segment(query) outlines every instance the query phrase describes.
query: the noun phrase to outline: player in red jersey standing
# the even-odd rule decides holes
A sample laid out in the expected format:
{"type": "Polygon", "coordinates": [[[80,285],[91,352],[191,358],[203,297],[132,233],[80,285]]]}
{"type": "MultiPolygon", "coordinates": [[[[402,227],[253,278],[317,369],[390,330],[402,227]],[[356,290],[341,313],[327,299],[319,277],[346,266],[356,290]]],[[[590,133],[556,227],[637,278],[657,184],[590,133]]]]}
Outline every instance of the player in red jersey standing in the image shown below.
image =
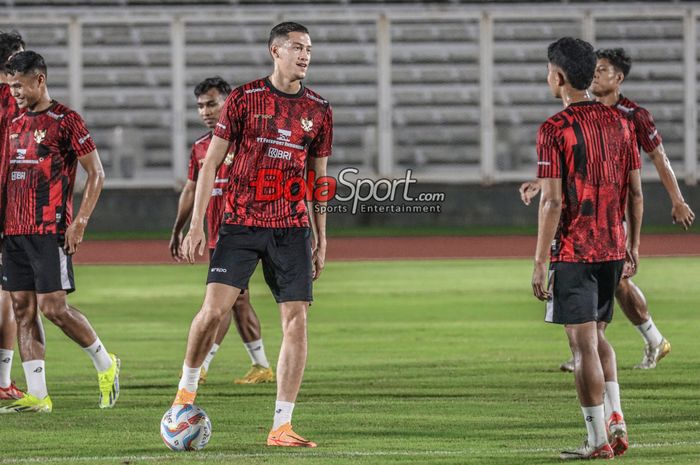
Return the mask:
{"type": "Polygon", "coordinates": [[[10,291],[18,327],[19,346],[28,387],[24,397],[1,409],[2,413],[31,411],[50,412],[52,408],[45,381],[45,344],[43,332],[38,324],[37,308],[88,354],[97,370],[100,391],[99,406],[106,409],[113,406],[119,394],[118,376],[120,360],[108,352],[83,314],[67,304],[66,294],[75,290],[71,258],[82,241],[84,232],[102,188],[104,173],[94,144],[80,115],[50,98],[47,87],[47,68],[43,58],[33,51],[25,51],[15,55],[6,65],[10,88],[18,106],[26,111],[12,120],[9,129],[9,165],[6,186],[3,251],[3,287],[10,291]],[[80,209],[73,222],[72,196],[78,162],[88,174],[80,209]]]}
{"type": "MultiPolygon", "coordinates": [[[[649,155],[664,186],[672,202],[671,214],[673,222],[680,225],[686,230],[694,223],[695,215],[684,199],[662,143],[661,137],[655,125],[652,115],[645,109],[622,95],[621,86],[631,69],[631,59],[622,48],[597,50],[597,66],[591,89],[597,100],[616,109],[633,122],[638,146],[649,155]]],[[[618,303],[629,321],[637,328],[645,342],[642,361],[634,367],[640,369],[653,369],[659,361],[670,352],[671,346],[669,342],[660,332],[653,321],[645,298],[641,290],[629,279],[622,279],[616,292],[618,303]]],[[[520,189],[522,201],[528,204],[539,191],[539,184],[529,182],[523,184],[520,189]]],[[[573,371],[573,358],[561,364],[562,371],[573,371]]]]}
{"type": "MultiPolygon", "coordinates": [[[[196,86],[194,92],[197,102],[199,116],[210,131],[193,143],[189,164],[188,179],[180,196],[177,215],[170,240],[170,253],[177,262],[186,259],[181,251],[182,231],[192,212],[198,175],[212,138],[212,131],[217,123],[226,98],[231,91],[229,84],[220,77],[212,77],[204,80],[196,86]]],[[[203,363],[200,375],[199,383],[205,382],[209,366],[228,331],[233,316],[235,316],[236,326],[251,360],[252,365],[248,372],[241,378],[234,380],[235,384],[254,384],[274,382],[274,375],[266,356],[262,339],[259,320],[250,302],[249,292],[242,290],[233,307],[233,312],[229,312],[220,323],[214,343],[203,363]]],[[[211,258],[215,248],[224,208],[224,194],[229,181],[229,169],[233,161],[234,152],[229,150],[217,173],[206,215],[208,230],[208,241],[211,258]]]]}
{"type": "MultiPolygon", "coordinates": [[[[20,34],[16,32],[0,32],[0,178],[2,182],[0,190],[0,196],[4,196],[7,170],[9,164],[7,159],[8,133],[9,124],[13,118],[19,114],[19,110],[14,99],[11,94],[4,68],[5,63],[15,54],[23,51],[25,44],[20,34]]],[[[10,293],[5,290],[0,290],[0,400],[12,400],[19,399],[24,396],[11,379],[11,370],[14,353],[14,348],[17,332],[17,328],[13,312],[10,293]]],[[[0,225],[1,225],[4,212],[0,212],[0,225]]],[[[4,204],[0,199],[0,205],[4,204]]]]}
{"type": "Polygon", "coordinates": [[[545,321],[564,325],[575,360],[575,383],[589,437],[581,448],[561,453],[561,459],[612,458],[625,452],[628,446],[626,426],[622,415],[614,349],[605,338],[604,329],[612,318],[615,291],[622,275],[631,276],[636,271],[643,207],[639,156],[631,123],[614,109],[594,101],[588,90],[596,69],[596,57],[592,46],[584,41],[567,37],[550,44],[548,51],[548,83],[553,95],[562,100],[565,109],[548,119],[538,130],[538,176],[542,190],[539,211],[538,237],[532,281],[533,294],[540,300],[547,300],[545,321]],[[630,199],[628,239],[623,224],[628,194],[630,199]],[[606,425],[605,403],[613,410],[606,425]],[[547,269],[548,254],[550,259],[549,273],[547,269]],[[549,274],[549,287],[545,284],[549,274]]]}
{"type": "MultiPolygon", "coordinates": [[[[305,171],[307,167],[319,178],[325,176],[327,157],[331,155],[332,135],[332,110],[327,101],[303,85],[311,58],[311,42],[307,28],[297,23],[287,22],[275,26],[270,33],[268,48],[274,63],[273,73],[266,78],[253,81],[234,90],[227,99],[200,172],[190,230],[182,245],[188,260],[193,263],[197,250],[202,256],[206,244],[203,231],[204,215],[218,168],[225,158],[230,144],[234,143],[235,151],[226,198],[224,217],[215,251],[211,260],[204,303],[191,325],[182,376],[174,404],[194,403],[201,365],[214,339],[217,327],[248,282],[258,263],[262,259],[265,278],[279,306],[282,323],[283,337],[277,368],[277,399],[272,427],[266,444],[276,446],[313,447],[317,445],[295,434],[291,426],[292,413],[302,380],[307,354],[307,311],[312,298],[312,280],[319,276],[324,266],[326,247],[324,208],[311,208],[317,232],[315,251],[311,246],[312,234],[305,199],[305,171]]],[[[314,207],[325,205],[314,197],[314,207]]]]}

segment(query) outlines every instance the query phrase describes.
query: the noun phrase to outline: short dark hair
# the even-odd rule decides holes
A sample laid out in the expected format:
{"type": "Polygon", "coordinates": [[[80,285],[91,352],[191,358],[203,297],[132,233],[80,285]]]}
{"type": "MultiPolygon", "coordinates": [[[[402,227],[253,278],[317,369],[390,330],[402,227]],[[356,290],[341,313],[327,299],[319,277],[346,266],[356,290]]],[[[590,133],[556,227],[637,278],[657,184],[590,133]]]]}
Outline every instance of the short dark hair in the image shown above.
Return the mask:
{"type": "Polygon", "coordinates": [[[231,91],[231,87],[224,79],[219,76],[213,76],[205,79],[196,85],[194,92],[195,97],[198,97],[203,94],[214,88],[216,88],[222,95],[227,96],[231,91]]]}
{"type": "Polygon", "coordinates": [[[280,37],[288,38],[290,32],[299,32],[309,34],[308,29],[304,26],[298,23],[294,22],[285,22],[275,25],[270,32],[268,43],[268,49],[276,39],[280,37]]]}
{"type": "Polygon", "coordinates": [[[0,31],[0,71],[4,71],[4,67],[10,56],[20,50],[25,48],[25,43],[23,40],[21,35],[15,30],[8,32],[0,31]]]}
{"type": "Polygon", "coordinates": [[[597,59],[593,46],[589,43],[580,39],[569,37],[563,37],[549,45],[547,53],[549,62],[561,68],[572,87],[579,90],[584,90],[589,87],[594,77],[597,59]]]}
{"type": "Polygon", "coordinates": [[[623,48],[615,48],[611,49],[600,49],[595,52],[598,59],[607,59],[618,71],[622,72],[625,77],[629,74],[632,64],[631,58],[623,48]]]}
{"type": "Polygon", "coordinates": [[[43,57],[34,51],[23,51],[13,56],[6,64],[6,72],[13,75],[18,73],[25,74],[33,72],[38,72],[42,73],[46,76],[48,76],[46,64],[43,57]]]}

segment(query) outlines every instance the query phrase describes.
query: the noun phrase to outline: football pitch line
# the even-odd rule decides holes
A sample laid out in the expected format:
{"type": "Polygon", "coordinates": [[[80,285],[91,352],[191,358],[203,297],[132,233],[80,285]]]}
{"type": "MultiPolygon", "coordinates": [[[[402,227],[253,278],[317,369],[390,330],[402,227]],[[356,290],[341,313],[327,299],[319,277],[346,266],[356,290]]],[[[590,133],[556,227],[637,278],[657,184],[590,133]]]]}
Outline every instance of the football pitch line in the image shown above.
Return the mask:
{"type": "MultiPolygon", "coordinates": [[[[248,452],[210,453],[204,452],[184,453],[190,462],[213,460],[280,457],[301,458],[305,456],[319,458],[387,457],[456,456],[474,456],[484,452],[490,455],[534,454],[545,453],[558,454],[562,448],[528,448],[504,450],[479,448],[479,449],[410,451],[311,451],[311,450],[291,452],[248,452]]],[[[164,461],[184,455],[182,454],[169,454],[167,455],[111,456],[94,456],[86,457],[78,456],[44,457],[10,458],[0,459],[0,464],[52,463],[59,462],[96,462],[101,460],[114,461],[164,461]]],[[[700,441],[686,441],[631,444],[630,449],[652,449],[669,448],[685,446],[700,446],[700,441]]]]}

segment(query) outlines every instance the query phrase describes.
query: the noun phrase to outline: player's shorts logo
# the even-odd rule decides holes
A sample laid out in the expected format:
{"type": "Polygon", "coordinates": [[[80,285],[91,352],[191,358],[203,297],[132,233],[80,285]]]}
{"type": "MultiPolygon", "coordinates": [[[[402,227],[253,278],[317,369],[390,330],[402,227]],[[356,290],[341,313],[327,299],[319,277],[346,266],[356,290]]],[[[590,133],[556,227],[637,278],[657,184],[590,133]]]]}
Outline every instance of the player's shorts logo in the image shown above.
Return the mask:
{"type": "Polygon", "coordinates": [[[34,138],[37,144],[40,144],[45,138],[47,130],[38,130],[38,129],[34,131],[34,138]]]}
{"type": "Polygon", "coordinates": [[[304,118],[302,117],[300,121],[302,128],[305,132],[308,132],[312,130],[313,126],[313,120],[304,118]]]}
{"type": "Polygon", "coordinates": [[[227,271],[227,269],[226,268],[222,268],[214,267],[210,269],[210,272],[221,273],[226,273],[227,271]]]}

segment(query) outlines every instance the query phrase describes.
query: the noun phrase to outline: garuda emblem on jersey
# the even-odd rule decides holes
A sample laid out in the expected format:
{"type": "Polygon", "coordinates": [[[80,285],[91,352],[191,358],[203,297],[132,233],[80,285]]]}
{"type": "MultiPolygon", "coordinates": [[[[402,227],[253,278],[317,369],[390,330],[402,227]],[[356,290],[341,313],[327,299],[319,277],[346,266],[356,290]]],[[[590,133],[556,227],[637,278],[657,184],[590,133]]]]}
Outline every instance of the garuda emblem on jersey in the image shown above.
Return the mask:
{"type": "Polygon", "coordinates": [[[300,121],[302,127],[305,132],[310,132],[313,126],[313,120],[309,119],[306,119],[302,117],[300,121]]]}
{"type": "Polygon", "coordinates": [[[234,152],[229,152],[226,156],[224,162],[224,163],[226,166],[230,166],[233,162],[234,154],[235,156],[234,152]]]}
{"type": "Polygon", "coordinates": [[[38,129],[34,131],[34,138],[37,144],[41,143],[44,139],[46,135],[47,130],[38,130],[38,129]]]}

